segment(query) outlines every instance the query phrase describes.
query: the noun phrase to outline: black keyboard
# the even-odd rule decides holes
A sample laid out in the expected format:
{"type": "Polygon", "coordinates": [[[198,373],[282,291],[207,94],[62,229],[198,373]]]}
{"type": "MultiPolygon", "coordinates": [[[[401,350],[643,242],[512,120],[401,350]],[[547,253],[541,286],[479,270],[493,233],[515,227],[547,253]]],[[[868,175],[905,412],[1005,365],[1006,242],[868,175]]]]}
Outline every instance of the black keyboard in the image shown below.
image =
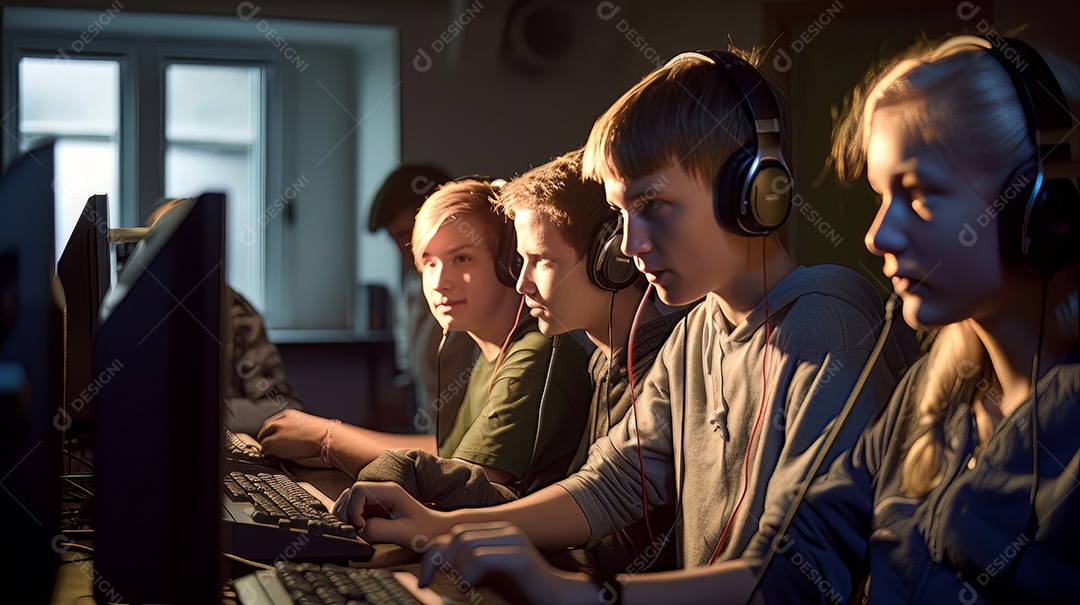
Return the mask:
{"type": "Polygon", "coordinates": [[[267,460],[257,442],[250,442],[246,441],[228,428],[224,428],[224,445],[226,457],[236,460],[258,464],[266,464],[267,460]]]}
{"type": "Polygon", "coordinates": [[[234,502],[251,503],[254,509],[250,516],[255,522],[277,526],[282,529],[300,529],[316,535],[329,535],[354,539],[358,536],[356,529],[331,513],[321,501],[283,473],[260,467],[255,467],[250,470],[230,470],[224,478],[224,488],[227,496],[234,502]]]}
{"type": "Polygon", "coordinates": [[[368,561],[373,552],[371,545],[358,538],[356,529],[330,513],[333,503],[314,487],[295,481],[283,471],[269,467],[228,459],[223,462],[223,546],[225,551],[249,559],[268,561],[282,557],[301,560],[368,561]]]}
{"type": "Polygon", "coordinates": [[[374,605],[435,605],[447,602],[431,590],[417,588],[415,578],[406,572],[391,572],[379,569],[362,569],[330,564],[298,563],[287,561],[277,561],[273,570],[263,570],[233,581],[237,601],[245,605],[360,605],[366,603],[374,605]],[[402,582],[408,582],[409,589],[402,582]]]}

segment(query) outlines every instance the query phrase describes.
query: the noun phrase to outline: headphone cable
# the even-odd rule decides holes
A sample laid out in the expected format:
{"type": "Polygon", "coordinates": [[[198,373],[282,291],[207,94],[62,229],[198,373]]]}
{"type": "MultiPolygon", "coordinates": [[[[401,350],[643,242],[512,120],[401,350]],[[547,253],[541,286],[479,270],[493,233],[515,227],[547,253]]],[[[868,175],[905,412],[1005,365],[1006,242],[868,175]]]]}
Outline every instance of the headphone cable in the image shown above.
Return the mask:
{"type": "MultiPolygon", "coordinates": [[[[765,323],[766,332],[761,370],[762,382],[762,393],[758,412],[749,439],[743,465],[743,485],[741,493],[727,520],[708,563],[709,567],[713,564],[730,536],[736,516],[747,496],[750,478],[751,455],[764,415],[767,399],[767,389],[768,381],[767,376],[768,356],[772,334],[772,326],[769,320],[770,316],[770,308],[768,296],[768,284],[765,263],[765,248],[766,242],[763,238],[762,274],[763,280],[765,323]]],[[[721,359],[721,374],[723,361],[721,359]]]]}
{"type": "Polygon", "coordinates": [[[1024,551],[1034,538],[1034,534],[1037,530],[1038,522],[1038,516],[1035,507],[1038,490],[1040,472],[1038,407],[1039,403],[1039,391],[1038,387],[1040,360],[1044,341],[1046,314],[1050,276],[1043,278],[1039,329],[1036,349],[1032,360],[1031,378],[1033,391],[1031,407],[1029,411],[1029,422],[1031,426],[1032,456],[1032,484],[1029,497],[1030,503],[1030,511],[1023,535],[1028,539],[1018,548],[1018,552],[1012,558],[1008,568],[1003,575],[1004,581],[1008,581],[1012,576],[1024,551]]]}
{"type": "Polygon", "coordinates": [[[895,309],[899,299],[898,294],[892,293],[886,303],[884,324],[877,340],[844,406],[833,423],[833,427],[820,447],[806,474],[796,494],[789,504],[788,509],[771,542],[771,546],[763,559],[756,575],[755,580],[746,602],[750,603],[760,586],[762,580],[776,554],[779,541],[789,530],[799,506],[804,500],[820,469],[852,410],[880,356],[892,327],[895,309]]]}
{"type": "Polygon", "coordinates": [[[435,411],[435,423],[434,432],[436,439],[436,450],[440,449],[442,442],[440,436],[440,427],[441,409],[444,404],[441,383],[441,358],[444,346],[448,336],[448,330],[444,327],[437,351],[436,362],[437,385],[436,398],[434,403],[435,411]]]}
{"type": "Polygon", "coordinates": [[[634,418],[634,428],[637,444],[637,449],[641,482],[644,519],[651,543],[656,543],[650,520],[645,468],[636,406],[636,395],[635,382],[632,359],[634,345],[639,319],[648,301],[651,292],[654,284],[649,283],[638,307],[633,320],[629,336],[627,347],[628,386],[634,418]]]}
{"type": "MultiPolygon", "coordinates": [[[[612,290],[609,308],[608,327],[608,339],[609,353],[607,361],[607,370],[606,399],[605,404],[607,416],[607,430],[610,431],[611,427],[611,404],[610,399],[613,377],[613,358],[615,354],[615,345],[613,338],[614,309],[617,291],[612,290]]],[[[627,356],[627,367],[630,363],[630,359],[627,356]]]]}
{"type": "Polygon", "coordinates": [[[489,380],[488,392],[488,396],[490,396],[496,376],[504,359],[504,355],[512,336],[518,327],[520,322],[521,314],[525,304],[525,297],[521,296],[519,305],[512,328],[508,333],[500,348],[492,374],[489,380]]]}

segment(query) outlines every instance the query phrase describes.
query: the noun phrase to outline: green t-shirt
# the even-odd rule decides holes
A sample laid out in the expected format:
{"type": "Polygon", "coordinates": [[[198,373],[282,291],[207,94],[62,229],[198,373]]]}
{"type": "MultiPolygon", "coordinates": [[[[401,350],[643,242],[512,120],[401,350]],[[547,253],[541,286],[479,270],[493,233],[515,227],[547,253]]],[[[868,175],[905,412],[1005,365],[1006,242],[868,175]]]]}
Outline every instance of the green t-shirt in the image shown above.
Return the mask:
{"type": "Polygon", "coordinates": [[[439,449],[440,457],[461,459],[508,472],[518,479],[522,488],[528,489],[563,478],[586,427],[591,390],[585,352],[572,336],[566,335],[559,338],[549,384],[545,387],[552,355],[552,340],[539,332],[535,318],[529,317],[514,331],[496,375],[492,378],[496,363],[481,355],[474,365],[462,405],[458,412],[454,425],[439,449]],[[542,398],[543,402],[539,443],[536,438],[542,398]],[[530,460],[536,447],[536,460],[530,460]]]}

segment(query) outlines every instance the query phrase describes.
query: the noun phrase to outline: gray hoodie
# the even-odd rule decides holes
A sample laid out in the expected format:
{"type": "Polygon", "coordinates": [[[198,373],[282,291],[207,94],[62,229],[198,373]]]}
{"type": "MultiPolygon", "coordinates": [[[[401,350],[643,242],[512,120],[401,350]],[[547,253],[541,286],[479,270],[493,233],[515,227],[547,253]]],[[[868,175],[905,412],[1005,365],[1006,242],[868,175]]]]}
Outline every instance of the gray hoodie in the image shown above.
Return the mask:
{"type": "MultiPolygon", "coordinates": [[[[883,323],[881,298],[863,277],[844,267],[826,265],[797,268],[768,293],[768,330],[764,300],[741,325],[729,329],[712,294],[674,330],[648,374],[635,409],[590,449],[588,460],[579,472],[558,483],[572,495],[587,517],[591,530],[590,545],[641,517],[643,506],[635,418],[640,432],[650,508],[675,501],[681,514],[676,538],[682,567],[706,566],[730,517],[732,526],[717,561],[739,557],[758,530],[763,511],[785,509],[868,358],[883,323]],[[743,468],[754,425],[758,425],[747,469],[743,468]],[[767,355],[767,386],[762,396],[763,364],[767,355]]],[[[823,469],[841,452],[851,447],[867,423],[885,403],[902,374],[918,355],[911,331],[894,326],[893,334],[823,469]]],[[[653,527],[655,538],[660,541],[662,528],[653,527]]]]}

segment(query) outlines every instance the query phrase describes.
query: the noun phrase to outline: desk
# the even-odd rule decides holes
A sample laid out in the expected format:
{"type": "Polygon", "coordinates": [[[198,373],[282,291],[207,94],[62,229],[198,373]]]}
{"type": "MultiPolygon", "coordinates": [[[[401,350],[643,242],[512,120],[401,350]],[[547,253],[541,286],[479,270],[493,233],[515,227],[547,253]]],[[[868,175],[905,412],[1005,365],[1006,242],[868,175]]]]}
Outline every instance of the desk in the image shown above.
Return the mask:
{"type": "MultiPolygon", "coordinates": [[[[74,549],[62,554],[63,561],[58,570],[55,588],[51,601],[51,605],[96,605],[93,599],[93,588],[95,580],[102,580],[94,576],[92,559],[74,549]]],[[[334,469],[317,469],[288,464],[287,471],[298,479],[312,484],[333,499],[354,482],[352,477],[334,469]]],[[[375,552],[371,560],[355,566],[373,568],[384,568],[392,571],[403,570],[418,576],[420,567],[418,554],[394,545],[380,544],[375,546],[375,552]]],[[[507,602],[489,589],[467,587],[465,594],[443,574],[436,574],[431,587],[436,592],[462,604],[482,602],[486,604],[499,605],[507,602]]],[[[233,579],[246,575],[255,570],[251,567],[234,561],[229,561],[226,577],[233,579]]]]}
{"type": "MultiPolygon", "coordinates": [[[[57,576],[56,586],[50,605],[96,605],[92,595],[94,578],[92,561],[87,559],[82,554],[64,553],[65,562],[60,565],[57,576]]],[[[376,552],[371,561],[357,566],[382,568],[392,571],[401,570],[409,572],[415,576],[419,574],[420,566],[417,554],[393,545],[376,545],[376,552]]],[[[458,603],[483,603],[493,605],[504,605],[506,601],[489,589],[465,587],[464,593],[443,574],[436,574],[431,586],[434,591],[458,603]]],[[[235,579],[253,572],[254,568],[230,561],[228,577],[235,579]]]]}

